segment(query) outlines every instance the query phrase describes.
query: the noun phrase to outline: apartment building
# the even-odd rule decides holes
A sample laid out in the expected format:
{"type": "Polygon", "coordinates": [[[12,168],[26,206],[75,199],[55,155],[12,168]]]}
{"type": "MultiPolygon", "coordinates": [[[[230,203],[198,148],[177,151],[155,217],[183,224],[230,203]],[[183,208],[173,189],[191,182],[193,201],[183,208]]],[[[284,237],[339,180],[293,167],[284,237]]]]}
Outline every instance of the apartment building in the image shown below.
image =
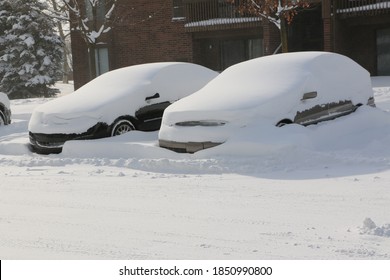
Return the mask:
{"type": "MultiPolygon", "coordinates": [[[[116,10],[116,18],[111,31],[101,38],[90,55],[87,46],[77,31],[72,32],[72,44],[75,87],[77,88],[89,81],[95,76],[114,69],[135,64],[163,61],[181,61],[197,63],[218,71],[221,71],[236,63],[260,56],[272,54],[280,48],[280,34],[275,25],[260,17],[238,13],[237,7],[241,4],[241,0],[230,1],[222,0],[118,0],[116,10]],[[91,73],[90,68],[91,62],[96,65],[96,73],[91,73]]],[[[295,17],[293,23],[287,26],[289,51],[321,50],[338,52],[351,57],[375,75],[390,75],[390,1],[378,0],[314,0],[311,8],[301,10],[295,17]]],[[[88,10],[84,0],[78,0],[81,7],[88,10]]],[[[104,4],[100,13],[104,15],[104,4]]]]}
{"type": "MultiPolygon", "coordinates": [[[[96,75],[121,67],[143,63],[166,61],[180,61],[197,63],[218,71],[222,71],[231,65],[249,59],[273,53],[279,44],[279,31],[274,25],[253,16],[243,16],[238,13],[237,8],[242,0],[237,0],[233,4],[223,0],[124,0],[118,0],[116,10],[116,19],[112,30],[95,45],[95,53],[89,54],[87,46],[77,30],[72,32],[72,50],[73,54],[75,87],[77,88],[94,78],[94,73],[90,73],[91,59],[96,65],[96,75]]],[[[88,8],[85,0],[78,0],[80,6],[87,13],[88,8]]]]}
{"type": "Polygon", "coordinates": [[[337,52],[349,56],[368,70],[373,75],[390,75],[390,1],[386,0],[323,0],[322,4],[324,28],[324,50],[337,52]]]}

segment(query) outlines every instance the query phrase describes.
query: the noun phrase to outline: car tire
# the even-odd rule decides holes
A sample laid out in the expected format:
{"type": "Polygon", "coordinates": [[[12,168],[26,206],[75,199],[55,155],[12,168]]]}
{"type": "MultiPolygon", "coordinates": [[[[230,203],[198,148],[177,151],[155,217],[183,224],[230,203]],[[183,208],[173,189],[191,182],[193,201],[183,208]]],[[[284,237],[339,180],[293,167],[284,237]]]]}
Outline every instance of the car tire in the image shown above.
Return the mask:
{"type": "Polygon", "coordinates": [[[6,123],[5,117],[2,111],[0,111],[0,126],[4,126],[6,124],[5,121],[6,123]]]}
{"type": "Polygon", "coordinates": [[[118,119],[113,125],[111,131],[111,137],[121,135],[130,131],[136,130],[135,129],[135,127],[132,122],[126,119],[118,119]]]}

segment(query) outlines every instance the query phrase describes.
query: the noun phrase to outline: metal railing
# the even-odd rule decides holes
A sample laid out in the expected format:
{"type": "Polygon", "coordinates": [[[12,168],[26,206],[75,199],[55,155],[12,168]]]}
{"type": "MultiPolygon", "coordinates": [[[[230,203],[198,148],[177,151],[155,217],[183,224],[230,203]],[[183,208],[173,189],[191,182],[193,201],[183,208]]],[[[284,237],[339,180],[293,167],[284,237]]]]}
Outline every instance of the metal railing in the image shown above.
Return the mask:
{"type": "Polygon", "coordinates": [[[185,27],[189,32],[199,31],[216,30],[249,27],[256,27],[260,26],[260,18],[253,15],[248,15],[239,13],[238,8],[241,3],[241,0],[230,1],[222,0],[183,0],[184,8],[185,27]]]}
{"type": "Polygon", "coordinates": [[[337,14],[347,17],[354,16],[373,15],[371,16],[382,14],[390,13],[390,0],[334,0],[333,2],[335,6],[337,14]]]}

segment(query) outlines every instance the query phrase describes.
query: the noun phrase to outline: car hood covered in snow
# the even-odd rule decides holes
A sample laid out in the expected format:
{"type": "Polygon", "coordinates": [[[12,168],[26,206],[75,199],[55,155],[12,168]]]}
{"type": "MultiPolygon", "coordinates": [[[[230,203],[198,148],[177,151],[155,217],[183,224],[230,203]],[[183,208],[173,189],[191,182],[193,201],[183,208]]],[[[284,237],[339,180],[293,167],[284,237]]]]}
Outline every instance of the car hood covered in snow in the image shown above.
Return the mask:
{"type": "Polygon", "coordinates": [[[166,100],[175,101],[200,89],[209,81],[218,74],[206,68],[195,64],[175,62],[161,62],[131,66],[111,71],[102,75],[70,94],[50,101],[36,108],[33,113],[29,125],[29,130],[38,133],[80,133],[98,122],[110,124],[119,116],[132,114],[141,107],[145,105],[145,98],[153,95],[157,92],[166,100]],[[198,79],[193,79],[194,75],[198,79]]]}
{"type": "Polygon", "coordinates": [[[179,121],[203,120],[207,119],[230,120],[239,116],[258,114],[270,118],[283,116],[287,117],[293,115],[292,108],[299,108],[303,94],[308,92],[317,91],[316,103],[323,104],[340,100],[351,100],[356,104],[366,104],[369,97],[373,95],[369,73],[359,65],[347,57],[333,53],[319,52],[299,52],[267,56],[240,63],[230,67],[199,91],[179,101],[167,108],[164,114],[163,124],[168,125],[173,124],[179,121]]]}

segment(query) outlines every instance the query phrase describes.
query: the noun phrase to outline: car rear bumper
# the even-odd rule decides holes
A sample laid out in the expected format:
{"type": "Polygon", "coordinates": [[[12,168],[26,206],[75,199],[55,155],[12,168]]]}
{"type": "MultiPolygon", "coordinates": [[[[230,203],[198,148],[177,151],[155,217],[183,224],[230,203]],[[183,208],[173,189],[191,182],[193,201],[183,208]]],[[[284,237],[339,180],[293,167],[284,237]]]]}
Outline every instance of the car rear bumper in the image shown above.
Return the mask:
{"type": "Polygon", "coordinates": [[[176,152],[183,153],[194,153],[201,150],[214,147],[219,145],[223,143],[219,143],[207,141],[205,142],[179,142],[163,140],[159,139],[159,146],[176,152]]]}

